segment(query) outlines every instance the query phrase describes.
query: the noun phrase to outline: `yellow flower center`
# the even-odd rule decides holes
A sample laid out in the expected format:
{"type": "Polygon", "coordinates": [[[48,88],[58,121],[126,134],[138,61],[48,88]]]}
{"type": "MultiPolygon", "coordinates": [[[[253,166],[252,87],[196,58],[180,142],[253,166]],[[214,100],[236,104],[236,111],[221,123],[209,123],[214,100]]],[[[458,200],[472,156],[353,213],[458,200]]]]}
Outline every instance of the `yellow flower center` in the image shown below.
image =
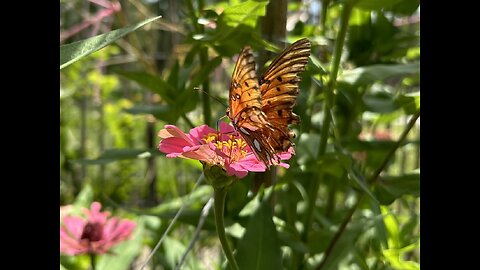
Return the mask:
{"type": "Polygon", "coordinates": [[[229,135],[229,139],[225,141],[220,140],[220,137],[218,133],[210,133],[207,135],[205,135],[203,139],[207,144],[211,142],[215,145],[216,148],[220,150],[230,158],[230,163],[240,160],[246,156],[247,152],[245,148],[247,144],[243,139],[239,138],[235,139],[233,135],[229,135]]]}

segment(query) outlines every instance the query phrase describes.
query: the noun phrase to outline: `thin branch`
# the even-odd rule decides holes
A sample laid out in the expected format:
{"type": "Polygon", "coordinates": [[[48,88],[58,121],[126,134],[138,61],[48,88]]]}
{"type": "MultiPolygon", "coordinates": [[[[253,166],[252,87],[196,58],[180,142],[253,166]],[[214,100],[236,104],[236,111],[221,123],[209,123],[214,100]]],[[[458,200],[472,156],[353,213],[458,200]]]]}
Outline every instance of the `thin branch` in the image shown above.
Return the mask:
{"type": "Polygon", "coordinates": [[[212,207],[214,202],[213,198],[210,198],[210,199],[202,209],[198,224],[193,235],[193,237],[189,243],[186,250],[185,251],[182,256],[179,263],[178,263],[174,269],[179,270],[180,268],[183,264],[188,254],[193,247],[194,243],[198,240],[201,230],[212,207]]]}
{"type": "Polygon", "coordinates": [[[204,178],[203,172],[197,180],[192,190],[189,194],[187,198],[182,204],[180,208],[174,217],[171,221],[169,225],[158,242],[145,261],[141,266],[139,270],[143,270],[145,266],[146,266],[160,246],[163,242],[167,235],[173,227],[177,220],[180,216],[184,209],[190,199],[191,195],[196,189],[204,178]]]}
{"type": "MultiPolygon", "coordinates": [[[[321,157],[325,154],[328,140],[330,127],[332,120],[331,108],[332,108],[334,101],[334,93],[343,47],[348,27],[348,23],[352,8],[352,6],[346,3],[343,8],[340,23],[340,28],[335,45],[334,52],[334,56],[331,69],[329,85],[325,90],[324,119],[321,132],[319,145],[318,156],[321,157]]],[[[320,182],[323,178],[323,172],[318,179],[312,179],[310,186],[310,200],[307,206],[306,215],[304,221],[304,229],[301,236],[302,241],[306,241],[311,224],[313,220],[313,210],[315,206],[316,197],[320,186],[320,182]]]]}
{"type": "MultiPolygon", "coordinates": [[[[379,178],[380,173],[387,167],[387,165],[393,157],[396,151],[401,145],[406,138],[408,134],[413,127],[416,121],[420,115],[420,110],[418,110],[413,116],[410,120],[405,129],[398,140],[395,144],[391,149],[379,167],[369,179],[367,183],[370,183],[372,188],[376,184],[379,178]]],[[[345,230],[353,215],[356,210],[361,203],[366,193],[362,193],[355,204],[348,212],[334,236],[332,240],[329,244],[321,261],[315,270],[319,270],[322,269],[333,250],[336,244],[345,230]]]]}

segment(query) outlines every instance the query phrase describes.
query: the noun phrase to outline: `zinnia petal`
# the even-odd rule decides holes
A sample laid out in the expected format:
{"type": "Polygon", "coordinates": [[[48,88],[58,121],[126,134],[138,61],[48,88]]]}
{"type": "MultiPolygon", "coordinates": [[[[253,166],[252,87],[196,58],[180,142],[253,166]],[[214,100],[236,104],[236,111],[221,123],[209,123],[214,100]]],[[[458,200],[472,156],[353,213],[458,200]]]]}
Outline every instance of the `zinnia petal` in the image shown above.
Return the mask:
{"type": "Polygon", "coordinates": [[[206,135],[213,133],[217,133],[217,131],[210,127],[206,125],[201,125],[201,126],[193,128],[192,128],[187,136],[189,136],[189,138],[197,144],[204,144],[205,142],[203,140],[206,135]]]}
{"type": "Polygon", "coordinates": [[[83,209],[87,219],[76,216],[64,216],[62,219],[62,224],[60,228],[60,252],[69,255],[75,255],[87,253],[101,254],[105,253],[114,245],[129,238],[136,225],[131,221],[113,217],[109,218],[110,214],[108,211],[100,212],[101,204],[98,202],[92,202],[90,209],[83,209]],[[95,231],[91,231],[93,227],[95,231]]]}
{"type": "Polygon", "coordinates": [[[188,137],[177,127],[173,125],[165,125],[164,129],[160,130],[160,131],[158,134],[158,136],[164,139],[167,138],[174,137],[182,139],[186,141],[190,141],[193,144],[189,137],[188,137]]]}

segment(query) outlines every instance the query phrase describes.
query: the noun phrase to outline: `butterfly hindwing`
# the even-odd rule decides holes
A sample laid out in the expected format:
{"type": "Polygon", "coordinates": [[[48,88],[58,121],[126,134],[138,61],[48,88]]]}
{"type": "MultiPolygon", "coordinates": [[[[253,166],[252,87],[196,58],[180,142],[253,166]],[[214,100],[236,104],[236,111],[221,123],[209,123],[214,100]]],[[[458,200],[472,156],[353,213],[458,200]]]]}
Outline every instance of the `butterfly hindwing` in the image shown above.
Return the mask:
{"type": "Polygon", "coordinates": [[[255,61],[250,47],[245,47],[240,53],[233,72],[229,95],[229,107],[227,113],[236,131],[240,133],[252,150],[257,158],[268,167],[279,162],[278,153],[288,151],[293,142],[294,133],[288,128],[289,124],[299,123],[300,119],[292,110],[298,94],[298,83],[301,78],[297,75],[304,70],[310,54],[310,42],[306,39],[301,39],[290,46],[272,62],[258,81],[255,71],[255,61]]]}
{"type": "Polygon", "coordinates": [[[304,71],[310,54],[311,45],[309,39],[302,39],[295,42],[276,58],[272,62],[260,79],[260,85],[262,97],[262,110],[266,113],[268,120],[276,126],[279,125],[286,126],[289,124],[295,124],[299,122],[299,118],[292,110],[299,92],[298,87],[298,83],[302,79],[297,75],[304,71]]]}
{"type": "Polygon", "coordinates": [[[301,79],[298,74],[304,71],[310,54],[311,45],[309,39],[301,39],[291,45],[278,56],[274,59],[267,69],[260,78],[260,86],[262,97],[262,111],[265,113],[270,124],[275,127],[275,131],[270,137],[269,142],[276,151],[287,151],[293,143],[294,134],[288,127],[289,124],[298,124],[300,119],[293,111],[294,106],[299,92],[298,85],[301,79]]]}

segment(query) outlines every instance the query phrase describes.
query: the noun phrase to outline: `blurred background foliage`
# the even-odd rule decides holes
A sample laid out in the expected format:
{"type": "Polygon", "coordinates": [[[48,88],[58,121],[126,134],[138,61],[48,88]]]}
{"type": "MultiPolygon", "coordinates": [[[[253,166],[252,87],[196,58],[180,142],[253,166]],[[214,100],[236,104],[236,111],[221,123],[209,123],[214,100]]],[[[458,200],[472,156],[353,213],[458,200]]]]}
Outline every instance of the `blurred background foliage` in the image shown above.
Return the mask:
{"type": "MultiPolygon", "coordinates": [[[[274,186],[258,188],[258,181],[264,174],[250,175],[235,184],[228,194],[225,210],[227,231],[241,269],[419,269],[419,174],[419,35],[419,0],[252,0],[244,1],[184,0],[128,0],[116,2],[105,1],[65,0],[61,2],[60,43],[66,46],[91,37],[128,27],[155,16],[163,16],[139,28],[123,32],[124,36],[110,40],[102,36],[109,45],[100,50],[92,44],[94,53],[80,56],[60,69],[60,205],[88,206],[95,199],[111,212],[129,217],[138,223],[135,237],[114,249],[114,253],[99,258],[98,269],[138,269],[167,228],[169,222],[186,200],[186,210],[145,269],[175,269],[185,254],[181,269],[222,269],[227,267],[216,234],[211,210],[197,238],[195,234],[202,208],[212,196],[213,190],[204,183],[193,189],[203,171],[199,161],[166,158],[156,148],[159,141],[157,133],[166,124],[178,125],[184,132],[203,123],[215,128],[217,120],[225,115],[225,106],[198,91],[197,87],[228,104],[228,88],[236,56],[244,45],[251,45],[256,53],[259,73],[264,69],[265,64],[289,43],[306,36],[312,43],[312,55],[303,75],[295,111],[302,119],[301,125],[293,127],[296,134],[296,156],[290,160],[290,169],[277,168],[273,174],[274,186]],[[191,239],[196,240],[190,253],[185,253],[191,239]]],[[[70,257],[61,255],[61,269],[88,269],[87,256],[70,257]]]]}

